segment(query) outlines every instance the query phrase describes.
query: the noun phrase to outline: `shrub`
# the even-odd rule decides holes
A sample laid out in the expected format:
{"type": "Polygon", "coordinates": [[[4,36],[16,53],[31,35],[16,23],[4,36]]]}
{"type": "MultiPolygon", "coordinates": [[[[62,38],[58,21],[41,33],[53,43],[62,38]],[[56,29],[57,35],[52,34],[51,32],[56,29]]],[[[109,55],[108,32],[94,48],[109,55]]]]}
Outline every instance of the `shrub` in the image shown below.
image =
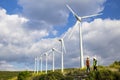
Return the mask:
{"type": "Polygon", "coordinates": [[[20,72],[18,75],[18,80],[28,80],[28,79],[31,75],[31,73],[27,71],[22,71],[24,72],[20,72]]]}
{"type": "Polygon", "coordinates": [[[114,80],[120,80],[120,72],[114,72],[114,80]]]}
{"type": "Polygon", "coordinates": [[[99,71],[90,72],[89,76],[88,74],[89,79],[87,80],[91,79],[89,80],[113,80],[114,77],[112,72],[108,70],[103,70],[99,71]]]}
{"type": "Polygon", "coordinates": [[[115,61],[114,63],[109,66],[112,68],[120,69],[118,68],[120,68],[120,61],[115,61]]]}
{"type": "Polygon", "coordinates": [[[71,76],[67,76],[63,79],[66,80],[73,80],[75,79],[71,76]]]}

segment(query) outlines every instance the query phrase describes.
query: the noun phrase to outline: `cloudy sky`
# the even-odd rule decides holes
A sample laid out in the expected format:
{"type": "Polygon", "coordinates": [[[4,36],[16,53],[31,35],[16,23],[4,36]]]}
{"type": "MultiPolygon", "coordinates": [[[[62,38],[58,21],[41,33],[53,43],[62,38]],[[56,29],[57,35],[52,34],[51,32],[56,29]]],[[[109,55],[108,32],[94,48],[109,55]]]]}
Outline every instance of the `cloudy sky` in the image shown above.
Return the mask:
{"type": "MultiPolygon", "coordinates": [[[[64,34],[66,34],[65,38],[64,38],[66,50],[66,54],[64,54],[64,67],[67,68],[76,68],[80,67],[80,61],[79,36],[78,25],[76,25],[76,20],[72,14],[67,8],[65,5],[67,4],[80,16],[85,16],[93,14],[102,13],[104,13],[101,15],[96,17],[90,18],[83,20],[82,25],[83,45],[84,61],[88,55],[89,56],[92,63],[92,58],[95,57],[99,60],[98,61],[99,65],[108,65],[115,61],[116,60],[120,60],[120,4],[119,6],[120,2],[119,0],[57,0],[5,0],[0,0],[0,70],[23,70],[28,69],[33,70],[34,68],[34,59],[37,55],[39,57],[40,55],[54,47],[55,48],[59,50],[61,50],[61,46],[59,41],[58,40],[60,37],[61,39],[64,34]],[[72,29],[74,29],[74,31],[70,39],[69,35],[72,29]]],[[[61,68],[61,54],[57,53],[55,55],[55,67],[57,68],[61,68]]],[[[48,65],[49,69],[52,69],[52,55],[49,55],[48,61],[49,59],[48,65]]],[[[45,56],[43,56],[43,67],[45,70],[45,56]]]]}

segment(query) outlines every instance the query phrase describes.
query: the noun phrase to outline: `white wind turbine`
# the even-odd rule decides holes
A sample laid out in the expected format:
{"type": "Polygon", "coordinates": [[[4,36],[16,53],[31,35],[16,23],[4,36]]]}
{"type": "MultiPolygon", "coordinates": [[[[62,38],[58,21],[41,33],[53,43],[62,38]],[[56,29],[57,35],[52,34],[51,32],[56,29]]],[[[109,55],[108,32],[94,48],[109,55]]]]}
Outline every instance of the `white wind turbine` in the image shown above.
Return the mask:
{"type": "Polygon", "coordinates": [[[37,69],[37,73],[38,75],[39,67],[39,58],[37,56],[36,60],[37,58],[36,63],[36,69],[37,67],[36,71],[37,69]]]}
{"type": "Polygon", "coordinates": [[[64,61],[63,56],[65,52],[66,54],[66,49],[64,43],[64,39],[67,33],[65,34],[63,34],[65,35],[61,38],[59,40],[61,44],[61,59],[62,57],[61,62],[61,71],[63,74],[64,68],[64,61]]]}
{"type": "Polygon", "coordinates": [[[39,58],[37,56],[37,73],[38,75],[39,67],[39,58]]]}
{"type": "Polygon", "coordinates": [[[79,41],[80,45],[80,59],[81,63],[80,61],[81,65],[80,65],[82,69],[84,67],[84,63],[83,52],[83,48],[82,35],[82,30],[80,24],[82,21],[82,19],[88,18],[100,15],[102,14],[100,13],[101,14],[97,14],[86,16],[81,17],[76,14],[68,5],[66,5],[67,7],[72,13],[77,20],[76,25],[79,25],[79,33],[80,43],[79,41]]]}
{"type": "Polygon", "coordinates": [[[40,55],[40,69],[42,73],[42,55],[40,55]]]}
{"type": "Polygon", "coordinates": [[[46,75],[47,73],[47,59],[49,55],[47,54],[52,51],[50,50],[44,53],[44,54],[46,57],[46,75]]]}
{"type": "Polygon", "coordinates": [[[39,62],[37,57],[35,57],[35,61],[34,68],[34,73],[36,73],[37,72],[38,74],[38,70],[39,62]]]}
{"type": "Polygon", "coordinates": [[[54,56],[55,58],[54,52],[55,54],[55,51],[59,53],[61,53],[61,52],[54,48],[52,48],[52,52],[53,60],[53,71],[54,73],[55,63],[55,59],[54,56]]]}
{"type": "Polygon", "coordinates": [[[35,60],[34,67],[34,73],[36,73],[36,68],[37,70],[36,65],[36,60],[37,60],[35,56],[34,62],[35,60]]]}

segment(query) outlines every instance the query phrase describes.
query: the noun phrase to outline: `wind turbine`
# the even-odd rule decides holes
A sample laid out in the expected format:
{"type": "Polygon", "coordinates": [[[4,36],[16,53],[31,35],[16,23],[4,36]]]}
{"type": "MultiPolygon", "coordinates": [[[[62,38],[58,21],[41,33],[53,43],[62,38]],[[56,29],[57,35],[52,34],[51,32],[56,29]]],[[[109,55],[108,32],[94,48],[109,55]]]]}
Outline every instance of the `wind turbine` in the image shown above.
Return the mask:
{"type": "Polygon", "coordinates": [[[84,67],[84,63],[83,52],[83,48],[82,35],[82,30],[80,25],[82,25],[80,24],[82,21],[82,19],[88,18],[96,16],[101,15],[101,13],[99,14],[95,14],[87,16],[85,16],[81,17],[76,14],[70,7],[69,5],[66,5],[67,7],[72,13],[77,20],[76,24],[78,24],[79,26],[79,35],[80,43],[79,41],[80,49],[80,61],[81,61],[80,65],[82,69],[84,67]]]}
{"type": "Polygon", "coordinates": [[[37,71],[37,58],[35,56],[35,60],[34,69],[34,73],[38,72],[37,71]]]}
{"type": "Polygon", "coordinates": [[[47,73],[47,63],[48,53],[52,51],[50,50],[44,53],[44,54],[46,57],[46,75],[47,73]]]}
{"type": "Polygon", "coordinates": [[[61,71],[63,74],[64,68],[64,64],[63,60],[64,62],[63,55],[65,52],[66,54],[66,51],[64,43],[64,39],[67,33],[65,34],[64,35],[62,38],[58,39],[60,41],[61,45],[61,59],[62,57],[61,62],[61,71]]]}
{"type": "Polygon", "coordinates": [[[52,52],[53,60],[53,73],[54,71],[55,66],[55,62],[54,55],[55,57],[54,53],[55,51],[59,53],[61,53],[61,52],[54,48],[52,48],[52,52]]]}
{"type": "Polygon", "coordinates": [[[40,69],[41,67],[41,73],[42,71],[42,55],[40,55],[40,67],[41,65],[40,69]]]}
{"type": "Polygon", "coordinates": [[[36,60],[37,60],[35,56],[34,62],[35,60],[34,67],[34,73],[36,73],[36,68],[37,70],[36,65],[36,60]]]}
{"type": "Polygon", "coordinates": [[[38,75],[39,67],[39,58],[37,56],[36,60],[37,58],[36,63],[37,73],[38,75]]]}

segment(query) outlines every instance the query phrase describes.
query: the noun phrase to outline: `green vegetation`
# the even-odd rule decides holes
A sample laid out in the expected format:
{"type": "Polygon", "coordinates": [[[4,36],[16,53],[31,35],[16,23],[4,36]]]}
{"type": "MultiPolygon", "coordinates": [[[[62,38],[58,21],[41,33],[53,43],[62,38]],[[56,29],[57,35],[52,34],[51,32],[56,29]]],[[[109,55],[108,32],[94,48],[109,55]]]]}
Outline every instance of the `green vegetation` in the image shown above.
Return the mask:
{"type": "Polygon", "coordinates": [[[19,72],[13,71],[0,71],[0,80],[13,80],[10,78],[17,77],[18,76],[19,72]]]}
{"type": "Polygon", "coordinates": [[[18,75],[18,80],[30,80],[30,79],[32,75],[29,71],[22,71],[24,72],[20,72],[18,75]]]}
{"type": "Polygon", "coordinates": [[[73,77],[69,76],[66,76],[64,75],[60,72],[51,72],[47,74],[43,74],[34,78],[33,80],[73,80],[73,77]]]}
{"type": "Polygon", "coordinates": [[[96,71],[92,71],[88,74],[88,78],[85,80],[120,80],[120,61],[115,61],[114,63],[109,66],[103,67],[105,66],[98,66],[98,69],[100,70],[96,71]]]}
{"type": "Polygon", "coordinates": [[[28,71],[13,72],[5,71],[1,71],[0,74],[0,80],[78,80],[82,79],[87,80],[120,80],[120,61],[115,61],[114,63],[109,66],[98,66],[98,71],[92,71],[92,67],[91,70],[89,73],[86,73],[86,69],[72,68],[64,69],[64,73],[62,74],[60,69],[56,70],[54,71],[56,72],[53,72],[50,70],[49,69],[48,74],[45,74],[45,72],[41,72],[43,73],[39,72],[38,74],[28,71]]]}
{"type": "Polygon", "coordinates": [[[44,74],[37,77],[38,78],[34,80],[75,80],[73,79],[78,80],[82,79],[87,80],[120,80],[120,61],[115,61],[114,63],[109,66],[98,66],[98,71],[91,71],[90,73],[86,73],[86,70],[84,69],[76,69],[78,68],[66,69],[64,70],[64,74],[63,76],[58,69],[57,71],[59,71],[59,72],[53,72],[55,73],[51,72],[47,73],[49,74],[44,74]]]}
{"type": "Polygon", "coordinates": [[[101,71],[90,72],[88,76],[87,80],[120,80],[120,72],[113,72],[109,70],[99,70],[101,71]]]}
{"type": "Polygon", "coordinates": [[[113,68],[120,69],[120,61],[116,61],[108,67],[113,68]]]}
{"type": "Polygon", "coordinates": [[[41,75],[39,79],[40,80],[56,80],[56,79],[60,80],[64,78],[64,77],[61,73],[57,72],[49,72],[51,73],[41,75]]]}

